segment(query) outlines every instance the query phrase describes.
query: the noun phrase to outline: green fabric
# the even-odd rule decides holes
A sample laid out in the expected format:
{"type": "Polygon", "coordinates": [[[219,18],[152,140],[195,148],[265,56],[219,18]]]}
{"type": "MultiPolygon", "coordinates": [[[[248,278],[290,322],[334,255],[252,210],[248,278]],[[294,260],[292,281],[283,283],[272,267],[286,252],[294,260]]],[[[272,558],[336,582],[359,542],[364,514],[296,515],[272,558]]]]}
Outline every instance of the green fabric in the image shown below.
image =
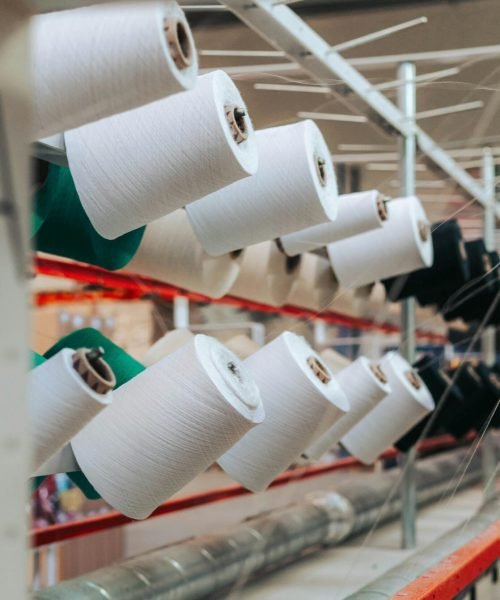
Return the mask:
{"type": "Polygon", "coordinates": [[[78,349],[84,347],[91,348],[101,346],[104,350],[104,359],[111,367],[115,375],[117,382],[116,387],[119,387],[146,369],[143,365],[132,357],[125,351],[97,330],[90,328],[85,328],[73,332],[62,338],[55,344],[44,354],[45,358],[49,358],[57,353],[64,348],[78,349]]]}
{"type": "Polygon", "coordinates": [[[51,205],[49,198],[46,197],[46,193],[43,192],[45,185],[36,195],[35,199],[33,203],[32,214],[32,236],[36,236],[47,217],[50,211],[51,205]]]}
{"type": "MultiPolygon", "coordinates": [[[[91,328],[86,328],[74,332],[62,338],[44,354],[45,358],[49,358],[64,348],[70,348],[77,349],[83,347],[88,347],[90,348],[99,346],[104,349],[104,358],[112,369],[115,375],[117,383],[116,387],[119,387],[146,369],[145,367],[126,352],[98,331],[91,328]]],[[[90,483],[82,472],[72,472],[67,474],[70,478],[82,491],[88,499],[99,499],[100,495],[90,483]]]]}
{"type": "Polygon", "coordinates": [[[35,193],[33,224],[36,249],[42,251],[66,257],[112,270],[123,268],[132,259],[138,248],[144,233],[145,227],[134,230],[114,240],[108,240],[99,235],[93,227],[84,210],[80,201],[69,168],[50,164],[45,184],[35,193]]]}
{"type": "Polygon", "coordinates": [[[31,493],[35,492],[37,488],[41,485],[46,478],[46,476],[38,476],[31,479],[31,493]]]}
{"type": "Polygon", "coordinates": [[[34,368],[46,362],[46,360],[44,356],[40,355],[33,351],[31,351],[31,362],[32,368],[34,368]]]}

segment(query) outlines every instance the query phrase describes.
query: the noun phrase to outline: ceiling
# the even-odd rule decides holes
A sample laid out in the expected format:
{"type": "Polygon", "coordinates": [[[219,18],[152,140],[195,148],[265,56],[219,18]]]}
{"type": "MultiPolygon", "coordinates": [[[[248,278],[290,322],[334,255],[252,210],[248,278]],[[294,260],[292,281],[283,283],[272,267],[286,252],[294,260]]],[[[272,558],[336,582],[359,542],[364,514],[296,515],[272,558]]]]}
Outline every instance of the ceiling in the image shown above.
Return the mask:
{"type": "MultiPolygon", "coordinates": [[[[458,157],[478,177],[482,146],[487,143],[493,147],[500,163],[500,2],[496,0],[429,1],[408,0],[390,1],[346,0],[335,2],[324,0],[307,0],[292,5],[304,20],[332,45],[425,15],[429,22],[342,53],[375,85],[396,79],[398,60],[385,59],[383,64],[373,64],[373,57],[418,53],[431,53],[416,63],[418,75],[457,66],[459,72],[433,82],[419,85],[417,95],[417,112],[473,101],[482,101],[483,108],[419,121],[423,129],[442,145],[453,150],[476,148],[476,155],[458,157]],[[446,50],[488,46],[499,45],[498,53],[448,59],[434,53],[446,50]]],[[[299,111],[327,112],[349,114],[347,108],[329,94],[255,90],[254,83],[311,83],[306,71],[281,68],[269,70],[268,64],[287,63],[286,57],[271,58],[210,57],[201,55],[201,68],[226,68],[237,82],[249,108],[254,124],[258,128],[293,122],[299,111]],[[252,73],[242,73],[242,65],[254,65],[252,73]]],[[[377,188],[391,196],[398,196],[397,141],[369,124],[317,120],[337,163],[360,164],[361,189],[377,188]]],[[[417,170],[418,192],[432,221],[441,220],[457,212],[466,238],[478,237],[482,232],[482,209],[463,196],[453,183],[428,169],[422,160],[417,170]]],[[[201,11],[187,13],[193,27],[198,50],[274,50],[254,32],[243,25],[229,12],[201,11]]],[[[383,92],[393,101],[397,100],[396,88],[383,92]]],[[[323,83],[332,86],[342,82],[331,80],[323,83]]]]}

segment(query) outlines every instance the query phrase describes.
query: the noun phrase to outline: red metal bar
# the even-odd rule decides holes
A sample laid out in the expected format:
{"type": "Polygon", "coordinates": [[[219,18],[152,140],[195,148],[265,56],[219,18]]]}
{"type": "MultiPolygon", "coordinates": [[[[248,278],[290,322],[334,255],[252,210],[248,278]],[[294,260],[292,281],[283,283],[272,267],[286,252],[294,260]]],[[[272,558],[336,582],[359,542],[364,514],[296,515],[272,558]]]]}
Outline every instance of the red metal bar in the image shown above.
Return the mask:
{"type": "Polygon", "coordinates": [[[456,551],[394,595],[392,596],[392,600],[452,600],[465,590],[476,580],[496,561],[500,558],[500,521],[497,521],[481,534],[456,551]]]}
{"type": "MultiPolygon", "coordinates": [[[[103,515],[32,530],[30,534],[32,547],[37,547],[103,531],[128,524],[135,521],[115,511],[103,515]]],[[[253,493],[239,485],[232,485],[178,498],[170,499],[157,508],[148,519],[171,513],[204,505],[253,493]]],[[[334,471],[364,466],[354,457],[346,457],[324,465],[310,466],[287,471],[278,476],[271,484],[270,488],[282,486],[288,483],[328,474],[334,471]]],[[[424,454],[434,452],[456,446],[457,442],[450,436],[442,436],[423,441],[418,448],[420,453],[424,454]]],[[[390,447],[380,458],[387,459],[396,457],[398,453],[396,449],[390,447]]]]}
{"type": "MultiPolygon", "coordinates": [[[[54,259],[35,257],[35,267],[38,273],[48,275],[67,278],[89,284],[97,285],[114,290],[120,290],[135,293],[138,297],[155,295],[169,301],[181,294],[194,302],[204,303],[222,304],[253,311],[276,314],[302,319],[321,319],[332,325],[348,327],[361,330],[375,330],[387,333],[399,333],[399,328],[391,324],[379,323],[366,319],[350,316],[333,311],[317,312],[290,305],[275,307],[230,296],[214,299],[147,278],[105,270],[94,266],[54,259]]],[[[446,343],[446,338],[433,332],[417,331],[417,337],[438,343],[446,343]]]]}
{"type": "Polygon", "coordinates": [[[99,302],[108,300],[111,301],[130,301],[142,299],[142,295],[131,290],[106,290],[80,290],[70,291],[48,292],[40,292],[34,295],[35,304],[40,307],[55,304],[62,304],[80,302],[99,302]]]}

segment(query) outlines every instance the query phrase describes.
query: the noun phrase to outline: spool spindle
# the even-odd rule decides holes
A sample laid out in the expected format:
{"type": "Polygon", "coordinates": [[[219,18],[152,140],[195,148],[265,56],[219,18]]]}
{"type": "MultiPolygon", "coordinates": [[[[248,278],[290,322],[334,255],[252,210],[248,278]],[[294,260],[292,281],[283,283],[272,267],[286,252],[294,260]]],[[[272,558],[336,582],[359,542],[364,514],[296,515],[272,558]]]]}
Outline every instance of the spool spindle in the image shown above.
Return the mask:
{"type": "Polygon", "coordinates": [[[382,221],[386,221],[388,218],[388,214],[387,205],[388,197],[387,197],[383,195],[379,194],[376,202],[378,215],[382,221]]]}
{"type": "Polygon", "coordinates": [[[408,370],[405,374],[406,378],[412,387],[418,390],[422,387],[422,382],[418,374],[413,370],[408,370]]]}
{"type": "Polygon", "coordinates": [[[240,144],[248,138],[248,130],[246,118],[247,116],[245,109],[234,105],[225,105],[225,111],[226,117],[232,133],[234,141],[238,144],[240,144]]]}
{"type": "Polygon", "coordinates": [[[175,65],[181,70],[188,68],[192,64],[193,47],[192,47],[185,23],[174,16],[164,19],[164,29],[170,53],[175,65]]]}
{"type": "Polygon", "coordinates": [[[315,162],[316,166],[316,168],[319,180],[322,186],[325,187],[327,182],[327,174],[325,166],[326,165],[326,161],[322,157],[316,156],[315,162]]]}
{"type": "Polygon", "coordinates": [[[307,357],[307,363],[313,372],[320,381],[325,384],[329,383],[331,381],[331,377],[330,373],[328,369],[318,358],[314,356],[307,357]]]}
{"type": "Polygon", "coordinates": [[[92,349],[82,348],[73,353],[72,360],[73,367],[91,389],[100,394],[105,394],[116,386],[116,377],[108,364],[103,360],[104,350],[101,346],[92,349]]]}
{"type": "Polygon", "coordinates": [[[371,363],[369,367],[372,372],[375,376],[381,383],[386,384],[388,383],[388,379],[384,371],[380,365],[381,364],[375,363],[371,363]]]}

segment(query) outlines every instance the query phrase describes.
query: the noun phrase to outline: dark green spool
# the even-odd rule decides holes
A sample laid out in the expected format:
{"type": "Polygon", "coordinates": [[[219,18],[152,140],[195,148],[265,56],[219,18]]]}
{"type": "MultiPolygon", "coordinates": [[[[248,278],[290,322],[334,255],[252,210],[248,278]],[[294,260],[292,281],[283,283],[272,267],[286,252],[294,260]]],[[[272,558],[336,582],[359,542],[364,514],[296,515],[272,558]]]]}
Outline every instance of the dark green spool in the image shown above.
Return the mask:
{"type": "Polygon", "coordinates": [[[45,182],[35,195],[33,222],[36,249],[41,251],[66,257],[112,270],[123,268],[132,259],[138,248],[144,233],[145,227],[134,230],[114,240],[108,240],[99,235],[93,227],[84,210],[80,201],[69,168],[50,164],[45,182]]]}
{"type": "MultiPolygon", "coordinates": [[[[116,387],[119,387],[146,369],[145,367],[126,352],[98,331],[91,328],[86,328],[74,332],[62,338],[44,354],[45,358],[49,358],[57,353],[64,348],[69,348],[76,349],[84,347],[90,348],[95,347],[102,347],[104,350],[104,358],[112,369],[115,375],[117,383],[116,387]]],[[[82,472],[73,472],[67,474],[71,479],[83,492],[88,499],[99,499],[100,496],[90,483],[82,472]]],[[[38,486],[42,481],[37,481],[38,486]]]]}

